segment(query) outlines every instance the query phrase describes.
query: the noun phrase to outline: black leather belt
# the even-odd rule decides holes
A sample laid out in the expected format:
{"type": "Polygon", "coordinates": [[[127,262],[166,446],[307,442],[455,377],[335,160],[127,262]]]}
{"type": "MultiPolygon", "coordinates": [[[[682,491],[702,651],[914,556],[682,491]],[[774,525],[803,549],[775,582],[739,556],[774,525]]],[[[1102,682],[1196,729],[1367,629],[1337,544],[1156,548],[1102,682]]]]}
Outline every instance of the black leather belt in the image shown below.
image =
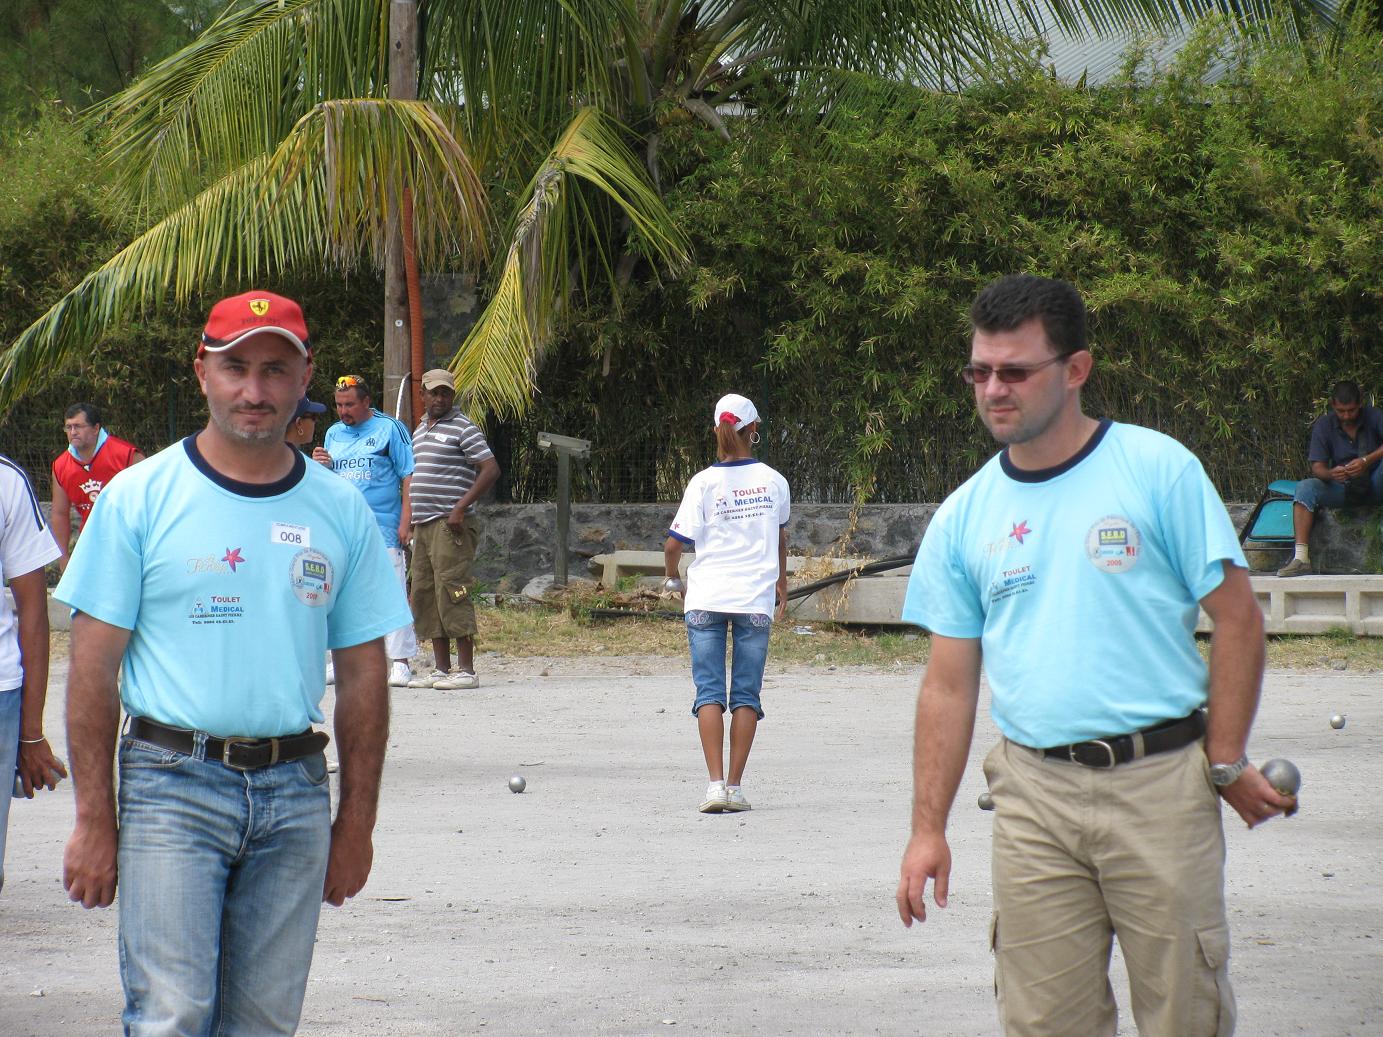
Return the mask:
{"type": "Polygon", "coordinates": [[[1039,750],[1045,758],[1057,758],[1089,767],[1106,769],[1148,756],[1181,748],[1201,738],[1205,732],[1205,713],[1199,709],[1185,717],[1161,723],[1134,733],[1097,739],[1039,750]]]}
{"type": "MultiPolygon", "coordinates": [[[[308,756],[322,751],[331,740],[327,734],[309,729],[291,736],[266,738],[232,737],[222,738],[206,737],[206,757],[238,770],[251,770],[308,756]]],[[[143,717],[131,717],[127,731],[131,737],[168,749],[190,755],[194,753],[196,732],[164,725],[143,717]]]]}

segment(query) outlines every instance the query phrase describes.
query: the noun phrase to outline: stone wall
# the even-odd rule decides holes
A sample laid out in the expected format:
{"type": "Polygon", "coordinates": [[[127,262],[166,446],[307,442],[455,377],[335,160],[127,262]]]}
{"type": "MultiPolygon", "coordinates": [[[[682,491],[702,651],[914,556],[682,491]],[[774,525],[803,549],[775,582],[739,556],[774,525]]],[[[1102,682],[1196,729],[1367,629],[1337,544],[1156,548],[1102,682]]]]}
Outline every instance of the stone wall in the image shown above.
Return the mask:
{"type": "MultiPolygon", "coordinates": [[[[792,554],[844,554],[879,559],[913,554],[937,504],[867,505],[861,508],[851,531],[851,506],[795,504],[789,531],[792,554]]],[[[554,504],[510,505],[489,504],[482,507],[482,528],[475,572],[487,590],[518,591],[533,577],[553,573],[556,535],[556,509],[554,504]]],[[[596,555],[617,550],[661,551],[676,506],[672,504],[632,505],[573,504],[569,543],[569,576],[589,575],[588,560],[596,555]]],[[[1248,519],[1252,504],[1232,504],[1228,507],[1236,528],[1248,519]]]]}

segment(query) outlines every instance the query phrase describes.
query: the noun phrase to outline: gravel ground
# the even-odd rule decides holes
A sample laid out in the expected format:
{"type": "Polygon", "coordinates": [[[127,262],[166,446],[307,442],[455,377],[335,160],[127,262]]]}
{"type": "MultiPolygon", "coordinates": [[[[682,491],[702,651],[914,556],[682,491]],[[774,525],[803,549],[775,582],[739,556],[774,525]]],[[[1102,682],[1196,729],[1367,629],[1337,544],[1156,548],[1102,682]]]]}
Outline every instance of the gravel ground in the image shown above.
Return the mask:
{"type": "MultiPolygon", "coordinates": [[[[372,880],[346,908],[325,908],[300,1032],[311,1035],[552,1034],[872,1034],[981,1035],[995,1032],[991,964],[985,941],[990,906],[987,814],[974,807],[984,781],[978,765],[995,732],[984,715],[950,826],[954,863],[951,906],[909,932],[897,920],[892,895],[908,817],[913,670],[769,668],[762,725],[745,783],[752,813],[703,816],[694,810],[704,789],[685,662],[660,658],[482,659],[484,686],[475,692],[397,691],[372,880]],[[516,771],[527,776],[527,792],[513,796],[506,781],[516,771]]],[[[1383,834],[1367,805],[1383,780],[1383,707],[1378,677],[1270,672],[1250,755],[1290,757],[1305,773],[1301,813],[1250,832],[1230,813],[1228,886],[1241,1035],[1383,1035],[1383,834]],[[1332,713],[1349,714],[1343,731],[1329,728],[1332,713]]],[[[5,890],[0,895],[0,1034],[103,1036],[117,1031],[121,1003],[113,910],[86,912],[64,899],[60,860],[73,806],[69,783],[11,811],[5,890]]],[[[48,727],[60,733],[65,660],[55,659],[48,727]]],[[[1116,952],[1116,991],[1128,1004],[1116,952]]]]}

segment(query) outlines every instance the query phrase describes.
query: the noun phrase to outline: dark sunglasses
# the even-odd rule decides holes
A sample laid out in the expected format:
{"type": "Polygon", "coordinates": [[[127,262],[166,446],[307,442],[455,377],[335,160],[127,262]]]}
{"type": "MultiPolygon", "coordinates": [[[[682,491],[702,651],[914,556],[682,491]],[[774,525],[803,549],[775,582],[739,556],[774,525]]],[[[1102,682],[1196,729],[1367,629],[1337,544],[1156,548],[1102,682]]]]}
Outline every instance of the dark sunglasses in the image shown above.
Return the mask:
{"type": "Polygon", "coordinates": [[[986,383],[992,375],[1005,384],[1021,383],[1027,380],[1032,373],[1059,361],[1067,360],[1069,354],[1050,358],[1049,360],[1033,365],[992,368],[980,365],[967,365],[961,369],[961,376],[965,383],[970,385],[986,383]]]}

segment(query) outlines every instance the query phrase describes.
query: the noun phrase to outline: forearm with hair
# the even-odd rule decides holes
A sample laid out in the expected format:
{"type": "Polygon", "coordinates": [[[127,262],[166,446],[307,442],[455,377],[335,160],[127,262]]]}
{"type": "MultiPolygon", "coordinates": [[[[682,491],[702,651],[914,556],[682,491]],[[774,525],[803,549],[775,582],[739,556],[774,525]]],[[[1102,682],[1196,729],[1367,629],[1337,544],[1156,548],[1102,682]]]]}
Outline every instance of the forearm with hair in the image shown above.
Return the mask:
{"type": "Polygon", "coordinates": [[[337,687],[333,724],[340,770],[340,798],[336,822],[371,831],[376,821],[379,790],[388,737],[389,719],[389,702],[386,679],[386,660],[382,639],[334,652],[337,687]]]}
{"type": "Polygon", "coordinates": [[[116,813],[112,763],[119,722],[120,709],[117,680],[120,664],[129,633],[78,613],[73,619],[66,710],[68,752],[76,799],[76,811],[79,822],[114,824],[116,813]]]}

